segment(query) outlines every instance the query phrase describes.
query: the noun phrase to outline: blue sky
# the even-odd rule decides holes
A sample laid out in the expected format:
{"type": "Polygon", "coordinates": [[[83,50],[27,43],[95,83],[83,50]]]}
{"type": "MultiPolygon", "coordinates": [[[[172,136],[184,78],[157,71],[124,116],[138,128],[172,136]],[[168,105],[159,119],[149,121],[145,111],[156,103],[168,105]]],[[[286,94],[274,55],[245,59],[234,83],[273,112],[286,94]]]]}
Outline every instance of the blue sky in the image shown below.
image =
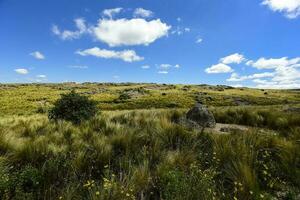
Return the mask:
{"type": "Polygon", "coordinates": [[[66,81],[87,82],[155,82],[160,83],[221,84],[265,88],[300,88],[300,0],[188,0],[178,0],[174,1],[166,0],[73,0],[23,0],[0,0],[0,82],[8,83],[23,82],[62,82],[66,81]]]}

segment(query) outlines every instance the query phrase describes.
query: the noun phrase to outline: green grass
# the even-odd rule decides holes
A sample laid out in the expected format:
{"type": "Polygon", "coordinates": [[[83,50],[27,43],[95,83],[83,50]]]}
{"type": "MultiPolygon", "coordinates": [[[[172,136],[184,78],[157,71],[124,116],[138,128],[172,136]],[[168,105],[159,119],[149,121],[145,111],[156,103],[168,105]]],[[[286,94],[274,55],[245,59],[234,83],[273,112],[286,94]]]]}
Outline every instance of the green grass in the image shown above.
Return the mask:
{"type": "Polygon", "coordinates": [[[165,200],[232,199],[248,200],[253,199],[298,199],[300,194],[300,96],[298,90],[263,90],[243,88],[233,88],[222,86],[194,85],[136,84],[88,83],[82,84],[67,83],[63,84],[0,84],[0,199],[76,199],[124,200],[128,199],[152,200],[161,199],[165,200]],[[89,96],[96,101],[100,112],[95,118],[77,125],[64,121],[53,122],[48,120],[47,113],[61,94],[73,90],[89,96]],[[188,109],[198,101],[206,104],[213,113],[218,123],[239,124],[249,126],[247,131],[234,130],[231,134],[213,134],[190,128],[178,123],[188,109]]]}
{"type": "MultiPolygon", "coordinates": [[[[300,169],[299,124],[294,122],[295,118],[299,119],[299,114],[287,114],[278,110],[273,114],[273,107],[269,115],[275,118],[281,113],[280,117],[287,123],[290,128],[286,130],[289,134],[280,134],[285,125],[285,123],[280,123],[276,130],[279,134],[272,134],[263,129],[253,128],[243,132],[235,132],[228,135],[209,134],[194,130],[176,123],[177,119],[183,115],[186,110],[166,109],[123,111],[104,111],[93,119],[76,126],[64,121],[56,123],[48,121],[46,115],[12,116],[0,119],[0,199],[7,199],[171,199],[247,199],[269,199],[277,197],[281,193],[287,199],[296,199],[299,194],[300,182],[300,169]]],[[[237,121],[241,124],[257,125],[256,116],[261,111],[257,108],[246,111],[234,110],[239,115],[246,115],[245,121],[237,121]]],[[[213,110],[217,116],[217,121],[233,114],[224,108],[213,110]]],[[[270,128],[268,124],[261,126],[270,128]]]]}
{"type": "Polygon", "coordinates": [[[291,105],[300,102],[300,98],[299,91],[294,90],[265,90],[242,88],[230,88],[222,86],[192,85],[193,86],[180,85],[146,84],[106,84],[88,83],[82,84],[67,83],[63,84],[0,84],[0,116],[15,115],[26,115],[46,112],[60,96],[62,94],[70,91],[74,88],[77,92],[85,94],[97,101],[99,109],[104,110],[123,110],[134,109],[157,108],[188,108],[195,104],[196,101],[200,101],[206,105],[218,107],[221,106],[234,106],[240,104],[255,105],[291,105]],[[120,99],[124,93],[129,95],[130,99],[120,99]]]}

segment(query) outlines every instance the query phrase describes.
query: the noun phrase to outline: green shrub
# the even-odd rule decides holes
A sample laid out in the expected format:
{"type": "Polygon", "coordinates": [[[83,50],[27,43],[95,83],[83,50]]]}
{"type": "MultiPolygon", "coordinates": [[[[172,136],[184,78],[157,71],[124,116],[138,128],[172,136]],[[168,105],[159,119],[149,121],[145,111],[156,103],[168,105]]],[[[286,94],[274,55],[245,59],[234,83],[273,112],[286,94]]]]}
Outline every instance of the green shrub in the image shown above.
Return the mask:
{"type": "Polygon", "coordinates": [[[78,124],[85,120],[87,120],[95,116],[96,112],[97,112],[96,103],[95,101],[89,99],[88,97],[80,95],[73,90],[69,93],[67,94],[63,94],[61,98],[54,103],[54,107],[49,111],[49,119],[56,120],[61,119],[73,122],[74,124],[78,124]]]}
{"type": "Polygon", "coordinates": [[[162,191],[162,199],[171,200],[193,200],[204,199],[202,200],[209,199],[217,199],[217,194],[215,186],[213,179],[214,179],[215,174],[213,170],[202,170],[195,164],[191,164],[187,172],[182,171],[178,169],[165,169],[160,176],[161,187],[162,191]]]}
{"type": "Polygon", "coordinates": [[[20,173],[18,176],[18,184],[23,191],[27,193],[32,192],[37,190],[41,187],[43,179],[42,180],[42,175],[39,170],[31,166],[26,166],[20,173]]]}

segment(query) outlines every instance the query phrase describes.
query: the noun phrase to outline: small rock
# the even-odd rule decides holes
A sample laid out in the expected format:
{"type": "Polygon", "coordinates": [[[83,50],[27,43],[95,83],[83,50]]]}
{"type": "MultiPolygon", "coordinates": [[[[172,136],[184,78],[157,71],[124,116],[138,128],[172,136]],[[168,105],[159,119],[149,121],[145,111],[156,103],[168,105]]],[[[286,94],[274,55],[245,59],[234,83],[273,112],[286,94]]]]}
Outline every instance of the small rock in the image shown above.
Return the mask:
{"type": "Polygon", "coordinates": [[[186,117],[189,120],[194,122],[203,127],[203,126],[212,128],[215,127],[216,123],[215,119],[213,115],[204,105],[200,104],[197,104],[187,112],[186,117]]]}

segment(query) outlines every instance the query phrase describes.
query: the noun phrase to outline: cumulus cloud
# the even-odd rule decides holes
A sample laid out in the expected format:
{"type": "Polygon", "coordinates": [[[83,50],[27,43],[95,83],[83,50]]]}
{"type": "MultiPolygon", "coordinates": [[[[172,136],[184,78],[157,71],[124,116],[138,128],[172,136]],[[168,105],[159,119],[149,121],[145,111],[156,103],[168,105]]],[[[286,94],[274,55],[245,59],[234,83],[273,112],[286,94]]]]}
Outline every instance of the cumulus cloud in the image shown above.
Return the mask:
{"type": "Polygon", "coordinates": [[[45,57],[41,52],[37,51],[30,53],[30,55],[39,60],[45,59],[45,57]]]}
{"type": "Polygon", "coordinates": [[[42,74],[41,75],[37,75],[36,77],[37,78],[33,80],[36,82],[43,82],[47,81],[47,76],[42,74]]]}
{"type": "MultiPolygon", "coordinates": [[[[163,22],[159,19],[147,20],[143,18],[149,17],[153,14],[151,11],[140,8],[135,9],[134,14],[136,18],[128,19],[125,18],[113,19],[113,16],[122,11],[122,8],[114,8],[112,9],[105,9],[102,13],[103,17],[99,19],[97,23],[93,25],[86,25],[84,18],[78,18],[74,20],[76,28],[75,30],[65,30],[61,29],[56,25],[54,24],[51,29],[53,34],[58,36],[63,40],[71,40],[80,38],[84,34],[88,34],[92,36],[97,40],[103,42],[107,44],[111,47],[130,45],[148,45],[160,38],[168,35],[168,33],[171,28],[171,26],[163,22]]],[[[187,27],[184,31],[191,31],[187,27]]]]}
{"type": "Polygon", "coordinates": [[[227,81],[237,81],[252,80],[253,83],[255,83],[257,88],[266,88],[281,89],[285,89],[300,88],[300,57],[289,59],[288,57],[276,58],[269,58],[267,59],[263,57],[255,61],[251,60],[246,63],[248,65],[260,70],[270,70],[266,72],[245,76],[240,76],[237,74],[233,73],[227,81]]]}
{"type": "Polygon", "coordinates": [[[96,47],[88,49],[82,51],[78,50],[76,53],[82,56],[92,56],[104,58],[109,59],[120,59],[126,62],[129,62],[140,61],[144,59],[143,57],[138,56],[134,50],[128,50],[118,51],[103,49],[97,48],[99,47],[96,47]]]}
{"type": "Polygon", "coordinates": [[[198,43],[196,44],[202,43],[203,39],[201,38],[197,38],[195,42],[198,43]]]}
{"type": "Polygon", "coordinates": [[[124,9],[120,7],[117,8],[110,9],[106,9],[102,11],[103,16],[110,17],[108,18],[113,18],[113,16],[119,13],[124,9]]]}
{"type": "Polygon", "coordinates": [[[238,76],[240,75],[236,73],[232,73],[230,77],[231,78],[229,78],[225,81],[231,82],[235,82],[242,81],[246,80],[246,76],[238,76]]]}
{"type": "Polygon", "coordinates": [[[72,65],[70,66],[69,67],[69,68],[80,69],[86,69],[89,67],[85,65],[72,65]]]}
{"type": "Polygon", "coordinates": [[[259,83],[254,87],[258,88],[271,89],[299,89],[300,87],[300,81],[284,82],[278,82],[263,80],[261,80],[260,83],[256,82],[257,83],[259,83]]]}
{"type": "Polygon", "coordinates": [[[267,6],[272,10],[275,12],[279,12],[283,13],[286,17],[292,19],[297,18],[300,14],[300,0],[263,0],[262,4],[267,6]]]}
{"type": "Polygon", "coordinates": [[[295,58],[291,59],[288,59],[288,57],[277,58],[273,58],[267,59],[263,57],[261,58],[260,58],[256,61],[252,61],[252,60],[247,62],[246,64],[250,66],[254,67],[258,69],[275,69],[278,67],[285,67],[296,64],[300,62],[300,57],[295,58]]]}
{"type": "Polygon", "coordinates": [[[248,60],[241,54],[236,53],[220,59],[220,63],[216,65],[213,65],[205,70],[208,73],[224,73],[233,72],[229,78],[225,81],[231,82],[235,82],[250,81],[256,85],[255,87],[262,88],[290,89],[293,88],[300,88],[300,57],[290,58],[286,57],[276,58],[268,58],[262,57],[256,60],[248,60]],[[240,75],[233,70],[227,65],[231,63],[240,64],[244,62],[247,61],[245,64],[259,70],[266,70],[259,73],[255,73],[247,75],[240,75]]]}
{"type": "Polygon", "coordinates": [[[96,39],[97,39],[107,44],[112,47],[126,45],[148,45],[158,39],[168,34],[168,30],[172,27],[164,23],[159,19],[148,21],[144,19],[138,18],[130,19],[126,19],[122,18],[124,19],[119,19],[115,20],[111,19],[101,19],[98,21],[98,25],[92,28],[92,31],[96,39]]]}
{"type": "Polygon", "coordinates": [[[70,30],[60,30],[57,25],[53,25],[52,28],[52,33],[58,36],[63,40],[71,40],[80,38],[83,34],[88,32],[88,29],[86,25],[85,24],[85,20],[82,18],[78,18],[74,20],[77,30],[72,31],[70,30]]]}
{"type": "Polygon", "coordinates": [[[160,74],[168,74],[168,71],[164,70],[162,70],[157,72],[160,74]]]}
{"type": "Polygon", "coordinates": [[[242,84],[235,84],[233,85],[229,85],[236,88],[244,87],[243,86],[242,84]]]}
{"type": "Polygon", "coordinates": [[[233,69],[229,66],[225,64],[221,63],[218,64],[214,65],[213,65],[210,67],[205,69],[205,72],[210,74],[213,73],[229,73],[233,71],[233,69]]]}
{"type": "Polygon", "coordinates": [[[233,64],[231,63],[239,64],[245,60],[244,56],[242,54],[236,53],[222,58],[220,60],[221,63],[226,64],[233,64]]]}
{"type": "Polygon", "coordinates": [[[176,68],[180,68],[180,65],[179,64],[171,65],[173,64],[168,64],[164,63],[166,64],[161,64],[157,66],[159,68],[165,70],[167,70],[173,67],[176,68]]]}
{"type": "Polygon", "coordinates": [[[19,69],[15,69],[14,71],[19,74],[25,75],[29,73],[30,72],[26,69],[22,68],[17,68],[19,69]]]}
{"type": "Polygon", "coordinates": [[[263,73],[258,73],[250,75],[244,76],[240,76],[236,73],[232,73],[229,79],[225,80],[231,82],[236,82],[248,80],[253,79],[263,78],[270,77],[274,77],[275,74],[270,72],[265,72],[263,73]]]}
{"type": "Polygon", "coordinates": [[[136,8],[134,11],[133,16],[136,17],[148,18],[153,16],[154,14],[152,11],[141,8],[136,8]]]}
{"type": "Polygon", "coordinates": [[[35,77],[43,79],[47,78],[47,76],[45,75],[38,75],[35,77]]]}
{"type": "Polygon", "coordinates": [[[170,32],[172,33],[170,34],[174,34],[181,35],[187,32],[190,32],[191,30],[191,29],[187,27],[183,28],[183,27],[178,26],[170,32]]]}
{"type": "Polygon", "coordinates": [[[151,67],[148,65],[144,65],[140,67],[143,69],[149,69],[151,67]]]}
{"type": "Polygon", "coordinates": [[[160,66],[158,67],[162,68],[167,69],[173,66],[170,64],[160,64],[160,66]]]}
{"type": "Polygon", "coordinates": [[[167,74],[170,70],[175,69],[179,69],[180,67],[180,65],[178,64],[173,65],[171,64],[163,63],[165,64],[156,65],[156,66],[158,69],[159,70],[158,73],[167,74]]]}

